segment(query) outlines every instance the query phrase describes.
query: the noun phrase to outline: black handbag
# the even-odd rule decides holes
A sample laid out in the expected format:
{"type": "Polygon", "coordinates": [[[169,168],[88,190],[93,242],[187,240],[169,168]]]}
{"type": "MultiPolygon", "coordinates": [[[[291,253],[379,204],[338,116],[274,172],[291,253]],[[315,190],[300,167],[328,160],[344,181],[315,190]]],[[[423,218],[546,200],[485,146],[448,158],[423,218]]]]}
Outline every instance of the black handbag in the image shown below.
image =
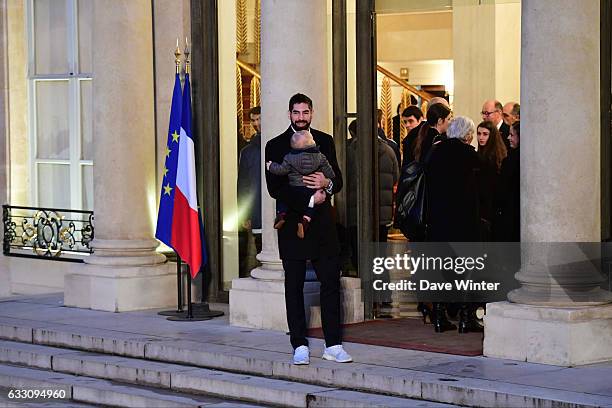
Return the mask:
{"type": "Polygon", "coordinates": [[[434,142],[422,163],[416,160],[403,167],[398,185],[396,201],[397,212],[396,213],[396,224],[405,237],[412,241],[426,241],[428,233],[428,205],[426,177],[426,168],[429,163],[432,154],[436,149],[437,143],[434,142]]]}
{"type": "Polygon", "coordinates": [[[427,233],[427,208],[426,173],[423,163],[414,161],[403,167],[397,192],[397,206],[396,219],[398,227],[403,234],[405,236],[412,241],[425,241],[427,233]]]}

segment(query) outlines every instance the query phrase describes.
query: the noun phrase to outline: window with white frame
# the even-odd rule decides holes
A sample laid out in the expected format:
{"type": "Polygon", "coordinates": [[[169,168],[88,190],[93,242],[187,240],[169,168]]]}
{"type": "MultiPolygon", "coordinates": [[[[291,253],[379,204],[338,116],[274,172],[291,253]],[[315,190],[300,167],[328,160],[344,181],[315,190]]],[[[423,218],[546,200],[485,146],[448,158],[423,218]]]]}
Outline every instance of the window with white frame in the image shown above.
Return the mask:
{"type": "Polygon", "coordinates": [[[44,207],[93,210],[93,202],[92,91],[92,38],[93,0],[27,0],[28,58],[29,127],[32,198],[35,206],[44,207]]]}

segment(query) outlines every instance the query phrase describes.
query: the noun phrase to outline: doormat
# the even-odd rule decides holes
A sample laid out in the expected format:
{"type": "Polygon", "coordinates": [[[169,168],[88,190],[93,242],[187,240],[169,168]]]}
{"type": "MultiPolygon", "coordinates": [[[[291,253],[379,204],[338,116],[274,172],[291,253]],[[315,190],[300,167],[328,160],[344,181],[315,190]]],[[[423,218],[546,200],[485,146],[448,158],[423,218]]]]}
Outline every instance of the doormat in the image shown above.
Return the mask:
{"type": "MultiPolygon", "coordinates": [[[[470,333],[460,334],[455,330],[442,333],[435,333],[432,324],[423,324],[422,320],[417,318],[400,318],[398,319],[379,319],[355,324],[343,325],[343,341],[348,342],[415,350],[451,354],[465,356],[479,356],[483,354],[483,333],[470,333]]],[[[324,339],[321,327],[308,330],[308,336],[324,339]]]]}

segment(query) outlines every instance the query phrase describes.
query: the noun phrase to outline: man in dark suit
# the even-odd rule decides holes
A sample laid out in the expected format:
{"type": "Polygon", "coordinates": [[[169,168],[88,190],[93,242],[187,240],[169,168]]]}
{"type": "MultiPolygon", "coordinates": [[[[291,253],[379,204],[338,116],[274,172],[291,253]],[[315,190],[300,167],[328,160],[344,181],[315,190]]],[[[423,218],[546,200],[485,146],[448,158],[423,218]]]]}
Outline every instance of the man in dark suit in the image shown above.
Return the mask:
{"type": "Polygon", "coordinates": [[[520,120],[520,105],[516,102],[507,102],[503,107],[503,112],[502,112],[504,123],[510,127],[512,127],[513,123],[520,120]]]}
{"type": "Polygon", "coordinates": [[[401,119],[403,126],[407,129],[407,133],[402,142],[402,149],[403,155],[402,160],[399,164],[401,169],[402,164],[411,162],[414,160],[413,151],[413,146],[421,126],[424,120],[423,112],[417,106],[411,105],[402,112],[401,119]]]}
{"type": "Polygon", "coordinates": [[[509,126],[504,122],[502,113],[503,109],[502,103],[496,100],[491,99],[485,101],[483,105],[481,113],[483,121],[490,121],[495,124],[499,131],[506,146],[507,150],[510,149],[508,138],[510,130],[510,126],[509,126]]]}
{"type": "Polygon", "coordinates": [[[293,364],[309,364],[309,351],[306,336],[306,323],[303,291],[307,259],[311,261],[321,285],[320,290],[321,316],[326,347],[323,355],[324,359],[339,362],[349,362],[353,360],[343,348],[341,342],[340,315],[340,287],[339,244],[331,209],[331,196],[339,191],[343,184],[341,172],[337,162],[333,138],[329,135],[310,127],[313,111],[311,98],[299,93],[290,97],[288,114],[291,124],[285,132],[267,142],[265,149],[265,161],[281,163],[285,155],[291,151],[290,138],[298,130],[309,130],[321,152],[325,155],[334,170],[335,178],[327,179],[320,171],[303,177],[304,183],[312,189],[312,193],[296,194],[295,190],[290,188],[287,176],[279,176],[265,171],[268,193],[275,199],[284,202],[289,208],[284,225],[278,232],[279,253],[285,273],[285,296],[287,316],[291,343],[294,349],[293,364]],[[315,209],[309,229],[302,240],[296,234],[298,220],[308,206],[315,209]]]}
{"type": "Polygon", "coordinates": [[[243,217],[240,221],[239,228],[239,274],[241,278],[248,277],[250,272],[257,264],[253,262],[253,258],[249,259],[249,237],[252,233],[254,238],[256,253],[260,253],[262,249],[261,200],[261,106],[256,106],[251,109],[249,113],[251,124],[255,132],[251,137],[249,143],[240,151],[239,160],[237,190],[237,199],[238,207],[244,210],[243,217]]]}
{"type": "MultiPolygon", "coordinates": [[[[404,115],[400,116],[400,110],[403,103],[398,103],[396,110],[396,114],[393,118],[393,139],[399,147],[401,144],[401,132],[402,122],[404,122],[403,116],[404,115]]],[[[410,101],[409,106],[415,106],[419,103],[417,99],[414,95],[410,94],[410,101]]]]}

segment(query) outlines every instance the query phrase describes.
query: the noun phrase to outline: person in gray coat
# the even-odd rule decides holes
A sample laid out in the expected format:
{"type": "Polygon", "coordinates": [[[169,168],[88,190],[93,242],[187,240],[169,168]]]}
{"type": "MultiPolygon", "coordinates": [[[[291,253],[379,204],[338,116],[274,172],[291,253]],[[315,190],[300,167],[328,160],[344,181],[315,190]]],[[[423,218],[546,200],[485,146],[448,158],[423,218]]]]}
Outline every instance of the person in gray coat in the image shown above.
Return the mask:
{"type": "MultiPolygon", "coordinates": [[[[283,157],[283,163],[267,162],[266,167],[272,174],[279,175],[287,175],[290,187],[294,189],[312,191],[303,183],[303,176],[309,175],[316,172],[322,172],[326,178],[331,179],[335,177],[335,173],[327,159],[319,150],[310,132],[306,130],[302,130],[294,133],[291,139],[291,151],[283,157]]],[[[297,230],[297,234],[299,238],[303,238],[307,230],[314,212],[314,207],[308,207],[302,216],[302,220],[298,223],[297,230]]],[[[273,228],[280,229],[284,224],[287,208],[285,204],[277,200],[277,217],[273,228]]]]}

